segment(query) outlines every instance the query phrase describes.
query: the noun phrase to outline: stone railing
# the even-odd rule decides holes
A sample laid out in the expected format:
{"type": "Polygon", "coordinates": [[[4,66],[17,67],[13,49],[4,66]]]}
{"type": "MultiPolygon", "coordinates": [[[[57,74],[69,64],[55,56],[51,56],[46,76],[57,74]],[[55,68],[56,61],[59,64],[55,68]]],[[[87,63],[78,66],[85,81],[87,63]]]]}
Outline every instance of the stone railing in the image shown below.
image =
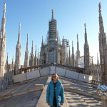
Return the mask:
{"type": "Polygon", "coordinates": [[[73,79],[86,82],[90,82],[92,80],[92,76],[91,75],[87,75],[85,74],[79,73],[72,69],[68,69],[64,67],[58,66],[48,66],[46,67],[42,67],[44,68],[39,67],[38,69],[33,69],[32,71],[20,74],[13,76],[13,79],[14,83],[19,82],[20,82],[31,79],[36,78],[43,76],[52,75],[50,74],[56,73],[60,76],[73,79]]]}

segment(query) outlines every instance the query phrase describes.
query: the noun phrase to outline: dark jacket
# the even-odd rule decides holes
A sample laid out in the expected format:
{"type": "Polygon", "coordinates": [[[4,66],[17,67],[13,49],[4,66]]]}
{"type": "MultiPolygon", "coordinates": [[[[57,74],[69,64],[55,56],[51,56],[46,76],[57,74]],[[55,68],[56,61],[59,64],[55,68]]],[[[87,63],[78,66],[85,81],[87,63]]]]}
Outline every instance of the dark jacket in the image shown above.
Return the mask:
{"type": "MultiPolygon", "coordinates": [[[[64,103],[64,89],[62,84],[61,81],[58,80],[56,84],[56,91],[55,89],[56,95],[56,100],[57,106],[61,106],[59,105],[64,103]]],[[[53,106],[53,101],[54,103],[53,99],[54,101],[54,84],[52,80],[48,85],[46,93],[46,102],[51,106],[53,106]]]]}

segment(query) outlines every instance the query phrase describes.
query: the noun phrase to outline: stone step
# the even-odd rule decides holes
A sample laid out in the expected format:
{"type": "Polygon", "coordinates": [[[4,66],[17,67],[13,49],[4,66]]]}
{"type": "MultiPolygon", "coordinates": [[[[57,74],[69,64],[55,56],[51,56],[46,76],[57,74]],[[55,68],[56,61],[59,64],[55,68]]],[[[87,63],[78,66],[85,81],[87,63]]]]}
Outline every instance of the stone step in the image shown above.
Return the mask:
{"type": "Polygon", "coordinates": [[[65,94],[66,99],[69,106],[70,107],[101,107],[101,100],[100,96],[96,95],[95,93],[95,89],[92,89],[94,88],[90,86],[85,83],[78,83],[74,82],[76,83],[68,82],[70,81],[66,79],[65,81],[62,77],[61,79],[64,86],[65,94]],[[82,85],[85,84],[85,86],[82,85]],[[88,89],[92,88],[91,89],[91,90],[88,89]]]}
{"type": "Polygon", "coordinates": [[[92,93],[88,93],[87,91],[81,91],[77,89],[67,88],[65,88],[65,91],[69,92],[73,92],[78,94],[90,97],[92,97],[98,100],[101,100],[101,97],[97,95],[92,93]]]}

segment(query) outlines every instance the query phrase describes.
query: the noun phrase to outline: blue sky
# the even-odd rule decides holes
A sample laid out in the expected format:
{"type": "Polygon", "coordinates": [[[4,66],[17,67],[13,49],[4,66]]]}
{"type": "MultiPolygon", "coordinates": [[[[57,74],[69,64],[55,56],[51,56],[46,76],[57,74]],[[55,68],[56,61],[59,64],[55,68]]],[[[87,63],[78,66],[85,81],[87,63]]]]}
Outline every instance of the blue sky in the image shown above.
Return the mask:
{"type": "MultiPolygon", "coordinates": [[[[27,32],[29,35],[29,50],[31,53],[31,43],[33,39],[35,48],[35,45],[37,50],[40,50],[41,39],[43,35],[44,39],[46,39],[47,34],[48,30],[48,23],[51,18],[51,9],[55,10],[54,11],[54,16],[57,21],[57,28],[59,35],[62,40],[63,36],[68,39],[69,39],[70,43],[71,46],[72,42],[73,39],[74,43],[74,50],[76,53],[76,36],[78,32],[79,38],[81,55],[83,55],[84,39],[84,23],[86,23],[87,27],[87,32],[88,40],[90,51],[90,55],[95,57],[94,58],[94,62],[96,62],[97,52],[99,52],[98,47],[99,47],[98,42],[98,32],[99,28],[98,15],[98,3],[101,2],[102,8],[102,14],[104,23],[105,33],[107,30],[107,15],[106,10],[107,4],[107,0],[7,0],[7,10],[6,17],[7,17],[6,22],[6,26],[7,46],[7,51],[9,55],[9,63],[14,55],[15,60],[15,57],[16,45],[18,37],[18,28],[20,21],[21,23],[21,37],[22,63],[23,65],[23,61],[26,43],[26,38],[27,32]]],[[[0,0],[0,20],[1,22],[3,11],[3,4],[4,0],[0,0]]]]}

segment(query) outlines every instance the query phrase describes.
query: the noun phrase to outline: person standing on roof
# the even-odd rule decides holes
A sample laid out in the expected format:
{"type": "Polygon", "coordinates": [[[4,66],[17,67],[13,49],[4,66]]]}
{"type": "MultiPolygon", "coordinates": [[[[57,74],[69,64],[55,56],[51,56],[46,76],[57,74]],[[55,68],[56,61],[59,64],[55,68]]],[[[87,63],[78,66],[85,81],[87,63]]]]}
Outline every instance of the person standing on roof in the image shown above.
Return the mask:
{"type": "Polygon", "coordinates": [[[64,100],[64,88],[60,80],[59,81],[59,76],[56,74],[52,74],[51,80],[49,84],[48,85],[46,92],[46,101],[50,107],[61,107],[62,104],[63,106],[64,100]]]}

